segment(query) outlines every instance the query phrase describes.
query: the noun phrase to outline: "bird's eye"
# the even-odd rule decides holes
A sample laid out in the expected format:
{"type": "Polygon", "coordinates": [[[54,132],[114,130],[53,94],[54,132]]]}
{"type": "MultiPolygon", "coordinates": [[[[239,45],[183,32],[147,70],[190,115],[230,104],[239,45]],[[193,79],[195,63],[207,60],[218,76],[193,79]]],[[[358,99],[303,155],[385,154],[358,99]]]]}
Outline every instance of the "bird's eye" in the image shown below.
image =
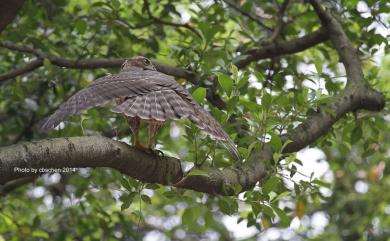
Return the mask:
{"type": "Polygon", "coordinates": [[[145,58],[144,61],[145,66],[146,65],[150,65],[151,64],[150,60],[149,60],[145,58]]]}

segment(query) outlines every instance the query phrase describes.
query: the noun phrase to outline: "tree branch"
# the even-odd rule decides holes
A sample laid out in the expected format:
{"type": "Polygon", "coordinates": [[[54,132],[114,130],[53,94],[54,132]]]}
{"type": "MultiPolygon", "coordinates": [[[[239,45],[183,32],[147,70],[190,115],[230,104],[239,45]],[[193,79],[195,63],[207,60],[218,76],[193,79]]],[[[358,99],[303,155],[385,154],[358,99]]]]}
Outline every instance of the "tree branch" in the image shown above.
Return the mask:
{"type": "Polygon", "coordinates": [[[366,82],[364,79],[360,58],[359,58],[357,49],[353,45],[345,33],[341,25],[332,15],[329,11],[325,11],[321,6],[317,0],[310,0],[310,2],[317,14],[324,28],[328,29],[330,39],[333,43],[334,47],[337,51],[341,61],[344,65],[346,70],[348,83],[346,84],[351,84],[352,82],[358,84],[365,84],[366,82]]]}
{"type": "MultiPolygon", "coordinates": [[[[6,41],[0,43],[0,47],[6,48],[17,51],[32,54],[38,57],[38,59],[21,68],[15,69],[7,73],[0,75],[0,81],[4,81],[26,73],[42,66],[43,66],[43,59],[47,59],[54,65],[61,67],[71,68],[78,69],[87,69],[110,68],[116,68],[121,66],[125,58],[112,58],[92,59],[88,59],[72,60],[64,58],[58,57],[45,53],[40,50],[27,45],[20,45],[16,44],[6,41]]],[[[191,83],[196,84],[199,82],[199,75],[193,72],[183,68],[177,67],[162,63],[158,61],[152,61],[156,67],[158,71],[170,75],[180,78],[184,78],[191,82],[191,83]]]]}
{"type": "Polygon", "coordinates": [[[0,1],[0,32],[2,32],[8,24],[10,24],[12,21],[16,16],[20,10],[24,3],[24,0],[11,0],[13,1],[7,0],[2,0],[4,1],[0,1]]]}
{"type": "Polygon", "coordinates": [[[43,65],[43,60],[40,58],[37,59],[30,62],[24,66],[17,68],[14,69],[4,74],[1,74],[0,77],[0,82],[17,77],[18,76],[28,73],[38,68],[43,65]]]}
{"type": "Polygon", "coordinates": [[[0,184],[25,176],[37,175],[42,173],[30,173],[19,172],[16,168],[27,168],[31,169],[48,168],[79,167],[111,167],[125,174],[146,182],[157,182],[163,184],[174,183],[181,179],[182,173],[180,163],[177,159],[150,155],[119,141],[115,141],[105,137],[95,136],[60,138],[21,143],[1,148],[0,155],[0,173],[5,175],[0,177],[0,184]]]}
{"type": "Polygon", "coordinates": [[[275,31],[270,27],[266,25],[261,21],[257,18],[253,16],[249,13],[244,11],[239,7],[237,6],[233,3],[228,0],[223,0],[228,6],[238,12],[242,15],[257,23],[258,25],[271,32],[275,31]]]}
{"type": "Polygon", "coordinates": [[[305,36],[288,41],[276,42],[268,44],[263,47],[254,48],[246,51],[242,53],[242,57],[234,64],[239,68],[243,68],[249,65],[251,62],[272,57],[276,57],[282,55],[291,54],[303,51],[318,44],[328,40],[329,38],[326,29],[321,29],[317,31],[309,34],[305,36]]]}
{"type": "Polygon", "coordinates": [[[158,18],[154,16],[153,15],[150,9],[148,0],[144,0],[144,7],[149,17],[149,18],[153,19],[156,23],[159,23],[165,25],[176,27],[181,27],[185,28],[189,30],[199,37],[201,39],[202,39],[202,35],[194,28],[187,24],[183,24],[168,22],[158,18]]]}
{"type": "MultiPolygon", "coordinates": [[[[269,44],[261,48],[254,48],[242,53],[243,57],[235,63],[239,69],[244,68],[253,61],[288,54],[297,53],[329,39],[325,29],[320,29],[320,30],[297,39],[269,44]]],[[[80,69],[114,68],[116,67],[120,67],[124,60],[124,58],[117,58],[88,59],[72,60],[51,55],[43,52],[30,46],[16,44],[9,42],[0,42],[0,47],[2,47],[21,52],[30,53],[42,59],[46,58],[54,65],[61,67],[80,69]]],[[[158,71],[170,75],[180,78],[184,78],[194,84],[199,84],[200,73],[195,73],[186,69],[165,64],[157,61],[153,61],[158,71]]],[[[7,73],[0,75],[0,81],[4,81],[22,74],[27,73],[27,67],[22,71],[18,70],[13,70],[7,73]]],[[[37,61],[34,65],[35,69],[43,65],[43,61],[39,66],[37,61]]],[[[30,71],[34,70],[30,66],[30,71]]]]}
{"type": "MultiPolygon", "coordinates": [[[[180,163],[178,159],[147,154],[123,143],[103,137],[92,136],[94,137],[82,137],[62,138],[17,144],[11,146],[0,148],[0,183],[5,183],[24,176],[30,176],[31,173],[16,172],[16,168],[36,168],[89,167],[111,167],[125,174],[146,182],[157,182],[165,185],[172,184],[177,187],[189,189],[207,193],[230,195],[234,194],[232,186],[241,185],[243,191],[249,189],[266,176],[265,161],[272,159],[272,149],[269,143],[264,144],[262,150],[253,153],[246,162],[235,167],[229,167],[222,170],[210,167],[202,168],[208,175],[192,175],[182,178],[183,174],[180,163]]],[[[332,114],[328,111],[320,111],[308,118],[306,122],[299,126],[287,137],[292,141],[283,152],[295,152],[308,145],[324,134],[334,123],[348,112],[362,108],[372,110],[380,110],[384,105],[383,95],[366,87],[362,88],[355,88],[349,87],[331,101],[332,105],[327,107],[332,109],[332,114]]]]}
{"type": "Polygon", "coordinates": [[[278,39],[280,35],[281,34],[285,24],[283,20],[285,13],[286,10],[289,4],[289,0],[285,0],[281,6],[279,8],[277,20],[277,23],[275,29],[272,34],[270,39],[271,41],[272,42],[278,39]]]}
{"type": "Polygon", "coordinates": [[[0,185],[0,196],[4,196],[18,188],[32,182],[36,179],[36,176],[28,176],[20,178],[10,181],[3,185],[0,185]]]}

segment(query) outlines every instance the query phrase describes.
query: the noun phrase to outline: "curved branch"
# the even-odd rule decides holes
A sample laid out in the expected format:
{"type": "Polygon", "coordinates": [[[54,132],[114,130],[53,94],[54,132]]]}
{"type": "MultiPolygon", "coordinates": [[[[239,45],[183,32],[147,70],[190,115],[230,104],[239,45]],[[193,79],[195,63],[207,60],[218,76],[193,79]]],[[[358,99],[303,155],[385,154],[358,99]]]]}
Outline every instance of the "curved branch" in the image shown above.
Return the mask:
{"type": "Polygon", "coordinates": [[[147,182],[157,182],[163,184],[175,182],[181,179],[182,175],[180,163],[177,159],[150,155],[131,147],[124,143],[99,136],[60,138],[36,141],[17,144],[1,148],[0,155],[0,184],[22,177],[41,174],[39,168],[87,167],[111,167],[125,174],[147,182]],[[28,168],[30,172],[24,172],[17,168],[28,168]],[[34,169],[38,170],[36,174],[30,171],[34,169]]]}
{"type": "Polygon", "coordinates": [[[17,76],[25,74],[30,72],[38,68],[43,65],[43,60],[39,58],[37,59],[32,61],[26,65],[18,68],[16,68],[4,74],[1,74],[0,77],[0,82],[17,77],[17,76]]]}
{"type": "MultiPolygon", "coordinates": [[[[267,58],[288,54],[297,53],[329,39],[325,29],[320,29],[320,30],[300,38],[294,39],[289,41],[285,41],[277,43],[273,43],[261,48],[254,48],[242,53],[243,58],[241,58],[235,63],[238,68],[244,68],[252,62],[267,58]]],[[[90,59],[72,60],[51,55],[29,46],[16,44],[9,42],[0,42],[0,46],[6,48],[17,51],[33,54],[40,58],[46,58],[54,65],[61,67],[80,69],[114,68],[116,67],[120,67],[123,62],[124,58],[100,59],[90,59]]],[[[180,78],[184,78],[194,84],[199,84],[200,74],[187,70],[188,69],[173,66],[156,61],[152,61],[156,66],[158,71],[170,75],[180,78]]],[[[18,75],[28,73],[23,71],[19,74],[15,75],[15,73],[19,73],[13,70],[0,76],[2,81],[15,77],[18,75]]],[[[37,68],[43,65],[43,63],[39,66],[34,66],[37,68]]],[[[31,72],[34,69],[30,69],[31,72]]]]}
{"type": "Polygon", "coordinates": [[[234,64],[239,68],[243,68],[249,65],[251,62],[282,55],[291,54],[303,51],[325,41],[329,39],[326,29],[321,29],[317,31],[309,34],[305,36],[288,41],[284,41],[271,43],[263,47],[254,48],[246,51],[242,53],[242,57],[234,64]]]}
{"type": "Polygon", "coordinates": [[[24,3],[24,0],[11,0],[13,1],[7,0],[2,0],[4,1],[0,1],[0,32],[2,32],[8,24],[10,24],[12,21],[16,16],[20,10],[24,3]]]}
{"type": "Polygon", "coordinates": [[[348,38],[341,25],[332,15],[329,11],[325,11],[321,6],[317,0],[310,0],[311,5],[313,6],[324,28],[328,29],[330,38],[339,56],[341,61],[344,65],[346,70],[347,76],[347,84],[351,84],[352,82],[356,84],[365,84],[366,82],[364,79],[361,62],[357,50],[352,43],[348,38]]]}

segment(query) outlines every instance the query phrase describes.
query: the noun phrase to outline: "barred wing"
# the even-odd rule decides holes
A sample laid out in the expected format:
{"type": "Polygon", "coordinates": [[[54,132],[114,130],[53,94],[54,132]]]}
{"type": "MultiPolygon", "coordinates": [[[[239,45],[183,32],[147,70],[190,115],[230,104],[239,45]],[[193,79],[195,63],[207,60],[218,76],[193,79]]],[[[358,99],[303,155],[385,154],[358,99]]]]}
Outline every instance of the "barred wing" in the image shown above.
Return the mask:
{"type": "Polygon", "coordinates": [[[206,111],[193,100],[191,94],[181,86],[176,83],[171,83],[171,85],[167,85],[163,88],[158,90],[152,91],[142,95],[129,98],[125,101],[112,109],[112,111],[122,113],[130,117],[138,117],[142,119],[152,119],[162,121],[173,119],[187,118],[199,128],[209,135],[214,139],[223,141],[229,151],[239,159],[240,155],[234,143],[216,120],[206,111]]]}
{"type": "Polygon", "coordinates": [[[160,74],[154,71],[132,71],[130,72],[122,72],[117,75],[112,75],[100,78],[94,81],[89,85],[72,96],[55,111],[45,122],[41,127],[42,132],[46,132],[55,127],[61,122],[67,119],[74,114],[78,114],[83,111],[96,106],[102,105],[115,98],[122,97],[129,97],[129,98],[142,95],[151,91],[161,88],[161,86],[155,83],[164,82],[170,82],[175,80],[166,75],[160,74]]]}

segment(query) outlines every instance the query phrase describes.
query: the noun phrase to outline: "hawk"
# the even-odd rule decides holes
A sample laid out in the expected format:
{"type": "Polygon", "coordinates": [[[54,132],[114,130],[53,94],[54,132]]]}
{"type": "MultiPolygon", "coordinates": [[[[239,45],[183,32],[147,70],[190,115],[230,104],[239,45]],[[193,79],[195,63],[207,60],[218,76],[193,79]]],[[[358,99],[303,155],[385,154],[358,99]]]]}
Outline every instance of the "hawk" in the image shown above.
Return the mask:
{"type": "Polygon", "coordinates": [[[119,74],[106,76],[95,80],[89,85],[72,96],[55,111],[45,122],[41,127],[42,131],[47,132],[71,116],[79,113],[92,107],[102,105],[111,100],[115,100],[117,104],[112,110],[114,112],[123,113],[126,118],[134,137],[134,146],[143,150],[153,150],[156,140],[156,133],[166,120],[173,119],[187,118],[199,128],[209,135],[214,139],[223,141],[227,149],[236,156],[239,157],[239,153],[234,143],[216,120],[193,99],[191,94],[182,86],[174,80],[171,76],[158,72],[150,60],[142,56],[137,56],[125,60],[121,67],[119,74]],[[149,125],[149,133],[148,146],[144,147],[140,142],[139,133],[141,121],[146,121],[149,125]]]}

